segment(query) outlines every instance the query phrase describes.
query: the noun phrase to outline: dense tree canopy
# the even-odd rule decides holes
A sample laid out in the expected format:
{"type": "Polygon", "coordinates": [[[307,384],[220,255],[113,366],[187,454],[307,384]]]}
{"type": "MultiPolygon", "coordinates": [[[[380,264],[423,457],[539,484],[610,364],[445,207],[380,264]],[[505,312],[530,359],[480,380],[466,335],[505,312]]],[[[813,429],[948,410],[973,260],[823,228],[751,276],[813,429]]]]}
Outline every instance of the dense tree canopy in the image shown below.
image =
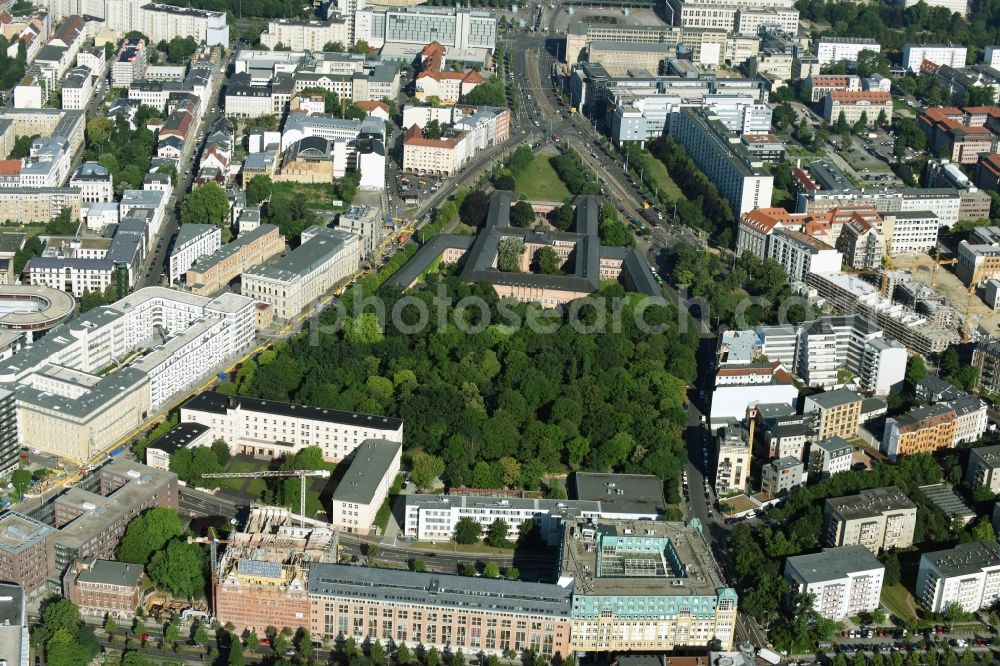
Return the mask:
{"type": "Polygon", "coordinates": [[[176,511],[162,507],[156,507],[148,510],[130,522],[122,539],[115,551],[116,558],[120,561],[146,565],[155,553],[162,550],[169,541],[183,534],[183,527],[176,511]]]}
{"type": "Polygon", "coordinates": [[[486,105],[484,106],[507,107],[507,97],[505,88],[503,83],[498,76],[490,79],[486,82],[478,85],[465,96],[465,103],[478,106],[486,105]]]}
{"type": "MultiPolygon", "coordinates": [[[[306,335],[276,344],[274,360],[259,362],[250,381],[239,387],[246,395],[353,411],[402,417],[407,425],[406,448],[440,457],[445,463],[444,480],[454,486],[467,484],[476,463],[497,461],[507,455],[520,462],[518,485],[536,489],[544,472],[578,468],[653,473],[665,479],[667,494],[677,500],[674,479],[683,461],[681,433],[687,418],[685,383],[694,380],[697,331],[687,320],[681,330],[675,309],[659,305],[637,311],[642,298],[615,284],[602,289],[598,296],[623,299],[621,332],[586,333],[571,325],[566,314],[543,312],[524,304],[504,302],[502,307],[519,316],[522,326],[499,326],[510,317],[502,315],[495,292],[486,285],[468,285],[450,276],[440,284],[452,304],[467,296],[480,296],[493,322],[483,327],[478,307],[455,312],[449,304],[443,311],[445,326],[430,325],[405,334],[390,322],[382,328],[373,314],[377,335],[352,337],[344,330],[324,330],[311,342],[306,335]],[[547,333],[523,324],[529,314],[553,325],[547,333]],[[646,322],[662,326],[662,333],[645,333],[636,325],[636,315],[646,322]],[[454,320],[478,326],[463,333],[454,320]],[[387,379],[392,388],[383,382],[369,383],[375,377],[387,379]]],[[[600,317],[610,317],[614,303],[609,299],[603,307],[585,308],[579,317],[592,323],[600,317]]],[[[394,290],[383,291],[386,312],[391,312],[402,294],[394,290]]],[[[399,320],[410,323],[415,315],[412,304],[399,310],[399,320]]],[[[410,294],[420,302],[432,303],[431,289],[410,294]]],[[[328,309],[321,315],[324,322],[337,321],[339,314],[328,309]]],[[[349,306],[354,297],[348,294],[340,303],[349,306]]],[[[353,331],[357,316],[347,317],[353,331]]]]}
{"type": "Polygon", "coordinates": [[[228,221],[229,213],[229,203],[225,192],[221,186],[214,182],[209,182],[198,186],[185,196],[181,204],[181,223],[193,223],[223,225],[228,221]]]}

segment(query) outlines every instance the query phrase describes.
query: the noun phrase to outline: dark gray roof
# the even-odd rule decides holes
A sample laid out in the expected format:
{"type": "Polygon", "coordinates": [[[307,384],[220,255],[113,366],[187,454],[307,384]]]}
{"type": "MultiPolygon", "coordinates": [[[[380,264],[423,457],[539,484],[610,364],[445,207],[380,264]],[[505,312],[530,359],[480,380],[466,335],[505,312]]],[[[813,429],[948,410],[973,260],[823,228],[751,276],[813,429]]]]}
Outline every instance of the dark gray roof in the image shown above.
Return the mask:
{"type": "Polygon", "coordinates": [[[925,561],[934,565],[943,574],[947,577],[969,575],[980,572],[983,567],[995,567],[1000,565],[1000,545],[995,541],[980,541],[961,544],[951,549],[921,554],[921,564],[925,561]]]}
{"type": "Polygon", "coordinates": [[[349,468],[340,482],[332,496],[333,501],[367,504],[372,502],[381,481],[394,461],[398,461],[402,447],[402,443],[379,439],[365,441],[354,452],[349,468]]]}
{"type": "Polygon", "coordinates": [[[325,596],[362,597],[370,600],[466,609],[483,609],[497,612],[546,614],[558,617],[569,617],[571,609],[571,589],[556,585],[432,573],[427,573],[312,562],[309,566],[309,595],[325,596]]]}
{"type": "Polygon", "coordinates": [[[861,402],[860,396],[855,392],[845,388],[841,388],[833,391],[829,391],[809,396],[809,399],[818,405],[823,409],[828,409],[841,406],[852,403],[861,402]]]}
{"type": "Polygon", "coordinates": [[[169,454],[185,447],[208,430],[208,427],[199,423],[185,422],[180,423],[149,445],[149,448],[159,450],[169,454]]]}
{"type": "Polygon", "coordinates": [[[408,288],[420,275],[424,273],[445,250],[450,248],[468,250],[473,244],[474,238],[470,236],[451,234],[438,234],[420,248],[408,262],[387,280],[385,284],[403,289],[408,288]]]}
{"type": "Polygon", "coordinates": [[[786,559],[785,570],[786,574],[793,570],[806,584],[816,583],[843,578],[852,573],[885,568],[865,546],[857,545],[851,545],[834,548],[825,548],[822,552],[811,554],[790,557],[786,559]]]}
{"type": "Polygon", "coordinates": [[[96,560],[87,564],[85,569],[78,574],[77,579],[82,582],[134,587],[143,574],[143,567],[140,565],[108,560],[96,560]]]}
{"type": "Polygon", "coordinates": [[[661,480],[653,475],[601,473],[585,473],[579,472],[574,475],[573,485],[576,499],[597,501],[601,502],[602,510],[606,513],[657,514],[661,512],[665,504],[661,480]]]}

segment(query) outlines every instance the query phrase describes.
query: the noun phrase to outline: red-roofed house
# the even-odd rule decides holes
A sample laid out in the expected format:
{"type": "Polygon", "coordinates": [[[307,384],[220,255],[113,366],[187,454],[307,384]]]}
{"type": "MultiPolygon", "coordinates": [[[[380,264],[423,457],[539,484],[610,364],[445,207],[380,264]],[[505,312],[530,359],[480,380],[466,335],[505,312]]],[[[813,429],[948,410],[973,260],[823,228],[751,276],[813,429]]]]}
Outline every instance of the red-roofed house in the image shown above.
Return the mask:
{"type": "Polygon", "coordinates": [[[856,76],[838,75],[820,75],[810,77],[811,95],[811,101],[814,103],[825,99],[828,94],[833,91],[859,91],[862,89],[860,77],[856,76]]]}
{"type": "Polygon", "coordinates": [[[20,186],[20,176],[22,164],[21,160],[0,160],[0,187],[16,187],[20,186]]]}
{"type": "Polygon", "coordinates": [[[445,48],[437,42],[433,42],[424,47],[421,53],[422,64],[420,73],[417,74],[415,84],[415,96],[420,102],[430,97],[437,97],[442,103],[451,104],[459,102],[461,98],[486,80],[476,70],[464,71],[449,71],[445,69],[447,64],[445,48]]]}
{"type": "Polygon", "coordinates": [[[868,127],[875,124],[881,112],[885,114],[885,123],[891,122],[893,109],[891,94],[883,91],[832,91],[827,95],[824,105],[824,119],[831,125],[837,122],[842,112],[848,124],[853,125],[864,117],[868,127]]]}
{"type": "Polygon", "coordinates": [[[367,115],[378,117],[385,121],[390,120],[390,108],[385,102],[370,100],[355,101],[356,106],[366,112],[367,115]]]}

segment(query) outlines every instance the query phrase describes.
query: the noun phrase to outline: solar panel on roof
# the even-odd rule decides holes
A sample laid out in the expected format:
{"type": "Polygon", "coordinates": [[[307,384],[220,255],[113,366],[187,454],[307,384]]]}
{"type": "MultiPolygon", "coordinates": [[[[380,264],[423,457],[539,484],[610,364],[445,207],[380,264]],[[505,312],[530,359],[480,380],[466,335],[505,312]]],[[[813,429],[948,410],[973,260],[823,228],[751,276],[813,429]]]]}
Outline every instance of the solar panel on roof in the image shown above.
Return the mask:
{"type": "Polygon", "coordinates": [[[240,560],[238,563],[238,571],[243,574],[262,577],[273,578],[281,578],[281,565],[277,563],[254,560],[240,560]]]}

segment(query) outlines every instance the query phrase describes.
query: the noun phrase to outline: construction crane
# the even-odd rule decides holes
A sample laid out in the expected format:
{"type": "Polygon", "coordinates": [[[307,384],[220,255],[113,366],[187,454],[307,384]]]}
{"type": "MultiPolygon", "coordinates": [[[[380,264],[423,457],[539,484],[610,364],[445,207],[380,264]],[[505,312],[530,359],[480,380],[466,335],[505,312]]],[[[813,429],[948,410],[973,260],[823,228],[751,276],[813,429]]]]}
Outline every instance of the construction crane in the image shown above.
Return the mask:
{"type": "Polygon", "coordinates": [[[219,539],[216,535],[214,528],[209,528],[209,533],[207,537],[189,537],[187,543],[206,544],[210,545],[210,572],[211,580],[212,612],[214,618],[218,616],[217,609],[216,594],[218,578],[218,545],[231,543],[229,540],[219,539]]]}
{"type": "Polygon", "coordinates": [[[958,258],[945,259],[941,259],[939,251],[935,248],[934,258],[934,265],[932,269],[932,275],[930,285],[933,288],[936,284],[936,274],[940,266],[949,265],[954,265],[958,263],[958,258]]]}
{"type": "Polygon", "coordinates": [[[327,470],[266,470],[253,472],[226,472],[201,474],[202,478],[217,478],[221,479],[232,478],[265,478],[300,477],[300,523],[304,527],[305,514],[306,488],[305,478],[310,477],[329,477],[331,472],[327,470]]]}

